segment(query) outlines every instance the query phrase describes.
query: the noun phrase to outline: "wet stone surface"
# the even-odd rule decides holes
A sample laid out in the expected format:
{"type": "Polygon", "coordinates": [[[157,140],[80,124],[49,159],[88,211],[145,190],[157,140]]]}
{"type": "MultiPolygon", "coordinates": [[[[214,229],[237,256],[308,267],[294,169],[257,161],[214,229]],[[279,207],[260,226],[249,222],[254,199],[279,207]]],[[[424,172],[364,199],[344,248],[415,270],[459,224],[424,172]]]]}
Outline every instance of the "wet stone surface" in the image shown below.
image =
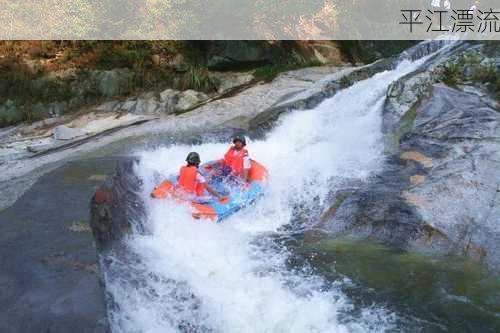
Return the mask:
{"type": "Polygon", "coordinates": [[[107,332],[108,327],[95,246],[89,225],[88,202],[98,183],[95,174],[106,174],[116,166],[116,159],[91,159],[71,162],[43,176],[21,197],[11,207],[0,212],[0,241],[2,245],[1,257],[2,267],[0,274],[0,302],[2,309],[0,316],[0,332],[107,332]]]}

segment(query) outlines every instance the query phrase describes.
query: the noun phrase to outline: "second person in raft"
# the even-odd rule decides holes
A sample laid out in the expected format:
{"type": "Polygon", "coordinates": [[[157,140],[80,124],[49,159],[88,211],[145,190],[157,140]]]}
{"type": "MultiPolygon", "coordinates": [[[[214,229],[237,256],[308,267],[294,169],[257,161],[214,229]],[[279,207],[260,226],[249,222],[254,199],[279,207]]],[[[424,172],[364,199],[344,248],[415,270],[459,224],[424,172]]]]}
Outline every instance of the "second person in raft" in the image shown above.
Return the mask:
{"type": "Polygon", "coordinates": [[[248,183],[249,177],[249,171],[251,167],[250,157],[246,148],[246,138],[242,135],[235,135],[232,140],[233,144],[225,154],[223,159],[219,161],[219,165],[221,165],[221,176],[225,177],[230,176],[236,180],[242,180],[248,183]]]}
{"type": "Polygon", "coordinates": [[[186,194],[194,199],[199,198],[203,198],[203,193],[206,188],[207,192],[216,197],[221,201],[224,201],[226,198],[218,193],[209,186],[205,179],[198,170],[201,160],[199,154],[195,152],[190,152],[186,159],[187,165],[181,167],[177,181],[177,187],[182,190],[186,194]]]}

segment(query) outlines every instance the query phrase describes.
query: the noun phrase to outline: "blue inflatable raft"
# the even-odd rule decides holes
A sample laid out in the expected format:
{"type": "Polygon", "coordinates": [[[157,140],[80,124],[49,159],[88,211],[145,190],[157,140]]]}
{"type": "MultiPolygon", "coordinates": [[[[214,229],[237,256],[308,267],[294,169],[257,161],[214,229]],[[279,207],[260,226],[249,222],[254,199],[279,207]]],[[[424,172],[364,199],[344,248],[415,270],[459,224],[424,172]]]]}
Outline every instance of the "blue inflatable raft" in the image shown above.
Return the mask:
{"type": "Polygon", "coordinates": [[[265,167],[255,161],[251,160],[251,167],[249,171],[249,182],[244,182],[232,176],[221,176],[221,166],[219,162],[210,162],[200,166],[200,171],[207,179],[211,187],[218,192],[226,196],[226,200],[220,201],[216,198],[210,197],[207,192],[203,196],[187,198],[185,194],[178,190],[176,186],[177,181],[175,176],[170,177],[152,190],[151,196],[158,199],[172,199],[181,204],[187,204],[191,206],[193,217],[198,218],[209,219],[216,222],[219,222],[243,208],[248,206],[255,201],[258,197],[262,195],[267,182],[268,173],[265,167]]]}

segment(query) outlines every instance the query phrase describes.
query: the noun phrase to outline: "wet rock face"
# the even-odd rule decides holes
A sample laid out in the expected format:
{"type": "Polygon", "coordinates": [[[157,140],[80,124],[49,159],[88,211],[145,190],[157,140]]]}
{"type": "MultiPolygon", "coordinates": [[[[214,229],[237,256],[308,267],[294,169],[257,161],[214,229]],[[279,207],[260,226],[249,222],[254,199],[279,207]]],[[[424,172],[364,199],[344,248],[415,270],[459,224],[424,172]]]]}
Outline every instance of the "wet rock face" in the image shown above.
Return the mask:
{"type": "MultiPolygon", "coordinates": [[[[88,222],[88,209],[86,203],[105,173],[116,163],[114,159],[91,159],[74,161],[59,166],[48,172],[30,185],[30,189],[16,199],[14,203],[0,212],[0,235],[2,266],[0,273],[1,292],[0,333],[32,332],[83,332],[102,333],[109,332],[100,270],[93,239],[88,222]]],[[[10,195],[4,181],[0,186],[2,194],[10,195]]]]}
{"type": "Polygon", "coordinates": [[[333,234],[348,234],[356,237],[377,239],[405,249],[436,253],[466,255],[483,262],[496,269],[500,267],[500,113],[482,100],[480,96],[453,89],[440,84],[432,85],[429,96],[424,98],[412,111],[414,116],[405,121],[406,132],[398,139],[399,144],[388,158],[385,170],[372,181],[367,188],[352,191],[343,197],[334,212],[327,217],[326,229],[333,234]]]}
{"type": "Polygon", "coordinates": [[[96,243],[102,253],[109,249],[114,242],[120,241],[134,229],[141,232],[145,212],[142,200],[140,196],[141,182],[134,172],[135,159],[130,159],[120,162],[113,177],[109,177],[104,184],[97,189],[91,201],[91,220],[90,222],[96,243]]]}
{"type": "Polygon", "coordinates": [[[483,102],[479,96],[459,91],[440,85],[435,85],[432,92],[433,97],[425,102],[418,108],[413,130],[402,139],[401,146],[402,151],[418,151],[428,158],[427,166],[420,161],[409,162],[420,164],[423,169],[419,174],[426,177],[420,184],[409,186],[403,193],[404,200],[415,207],[425,224],[444,234],[451,244],[450,252],[468,255],[498,267],[500,263],[500,216],[494,212],[499,209],[498,200],[500,185],[500,113],[483,102]]]}

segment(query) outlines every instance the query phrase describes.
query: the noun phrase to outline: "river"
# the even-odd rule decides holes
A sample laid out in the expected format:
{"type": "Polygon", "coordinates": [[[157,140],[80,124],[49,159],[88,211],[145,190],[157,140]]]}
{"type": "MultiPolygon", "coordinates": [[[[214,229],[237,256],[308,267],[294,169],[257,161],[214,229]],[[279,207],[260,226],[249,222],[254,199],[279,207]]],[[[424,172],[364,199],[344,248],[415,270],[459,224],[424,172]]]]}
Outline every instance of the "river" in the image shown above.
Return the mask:
{"type": "Polygon", "coordinates": [[[193,220],[186,209],[165,201],[158,201],[148,198],[149,191],[161,180],[161,176],[175,173],[189,151],[197,150],[204,161],[219,159],[227,148],[227,144],[209,143],[193,146],[177,144],[141,152],[136,172],[142,180],[147,213],[147,233],[136,232],[127,242],[132,260],[125,262],[114,257],[107,258],[111,263],[106,274],[107,289],[114,303],[110,313],[113,330],[117,332],[177,332],[332,332],[429,331],[483,329],[487,331],[498,328],[499,282],[466,260],[430,258],[405,253],[376,244],[346,240],[331,241],[311,232],[312,225],[336,186],[348,182],[362,183],[369,177],[375,175],[384,163],[384,150],[381,127],[381,112],[387,90],[391,82],[419,68],[426,58],[414,62],[402,61],[394,70],[381,73],[341,91],[312,110],[292,112],[282,117],[276,127],[262,139],[248,142],[250,156],[266,165],[270,173],[269,186],[262,199],[219,224],[193,220]],[[483,291],[470,292],[474,287],[482,286],[483,291]],[[489,302],[480,299],[486,293],[491,298],[489,302]],[[468,316],[469,320],[455,321],[468,316]]]}

